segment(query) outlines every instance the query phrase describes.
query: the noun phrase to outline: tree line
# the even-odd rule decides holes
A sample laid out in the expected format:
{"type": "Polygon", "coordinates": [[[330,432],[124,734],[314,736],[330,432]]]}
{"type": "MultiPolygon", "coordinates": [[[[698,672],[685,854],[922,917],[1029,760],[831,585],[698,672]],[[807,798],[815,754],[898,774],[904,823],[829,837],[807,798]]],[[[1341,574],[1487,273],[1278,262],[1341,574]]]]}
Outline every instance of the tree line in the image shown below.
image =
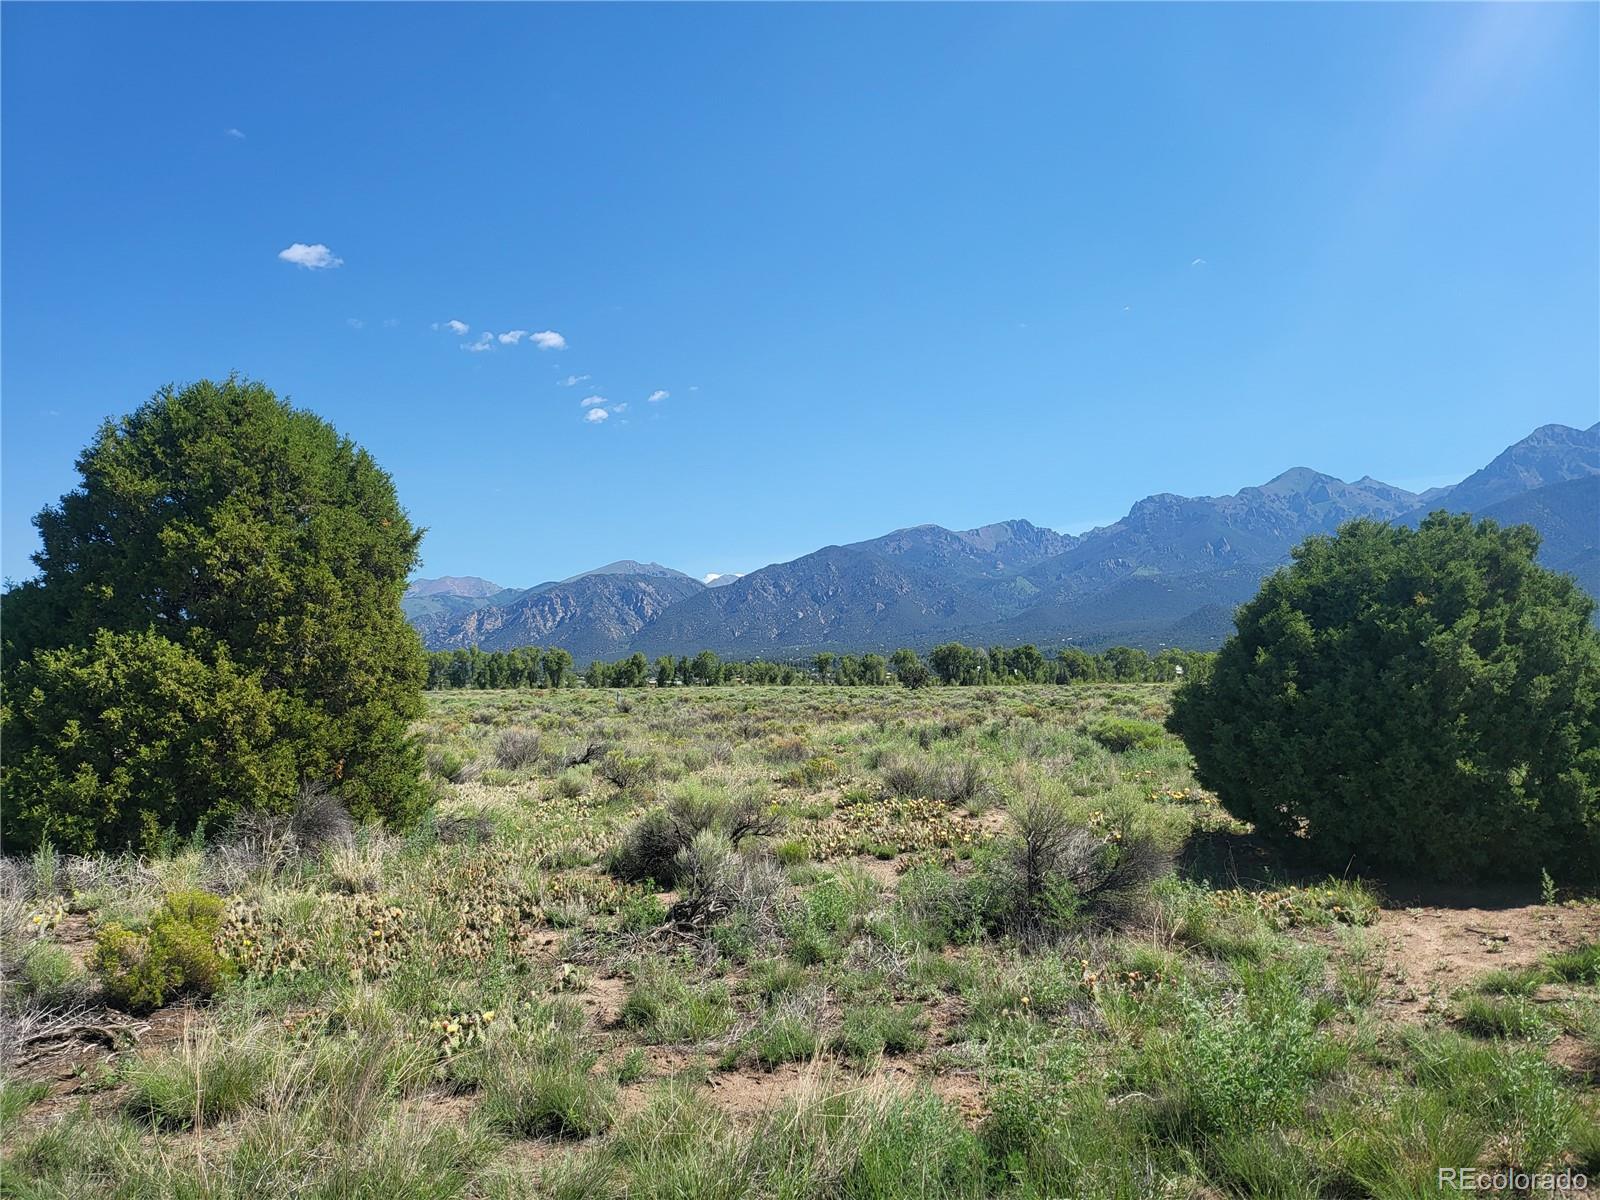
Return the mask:
{"type": "Polygon", "coordinates": [[[907,647],[889,655],[819,653],[804,661],[726,660],[706,649],[691,657],[665,655],[652,660],[640,652],[614,662],[594,661],[579,672],[569,652],[559,648],[524,647],[505,651],[484,651],[478,648],[430,652],[427,685],[432,690],[583,686],[605,687],[706,686],[725,684],[880,686],[895,682],[912,689],[936,682],[950,687],[1017,683],[1144,682],[1206,679],[1217,654],[1167,648],[1152,656],[1138,647],[1115,646],[1096,654],[1068,646],[1049,657],[1035,645],[981,648],[951,642],[935,647],[925,658],[907,647]]]}

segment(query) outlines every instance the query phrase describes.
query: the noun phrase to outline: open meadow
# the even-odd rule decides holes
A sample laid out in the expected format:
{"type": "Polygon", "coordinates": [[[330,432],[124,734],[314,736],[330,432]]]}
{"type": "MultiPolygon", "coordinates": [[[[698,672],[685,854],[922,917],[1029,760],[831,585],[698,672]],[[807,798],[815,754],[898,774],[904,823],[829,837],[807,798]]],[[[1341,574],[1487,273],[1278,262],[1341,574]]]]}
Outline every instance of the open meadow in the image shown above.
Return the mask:
{"type": "Polygon", "coordinates": [[[1189,754],[1159,726],[1171,692],[1161,684],[1071,687],[574,689],[433,694],[421,730],[437,792],[434,812],[409,836],[350,826],[335,805],[308,795],[293,820],[260,821],[204,848],[176,844],[157,856],[9,859],[5,881],[6,1196],[447,1197],[1433,1196],[1438,1167],[1594,1167],[1600,1159],[1592,1069],[1600,1053],[1600,921],[1590,903],[1500,895],[1388,908],[1377,885],[1284,875],[1191,778],[1189,754]]]}

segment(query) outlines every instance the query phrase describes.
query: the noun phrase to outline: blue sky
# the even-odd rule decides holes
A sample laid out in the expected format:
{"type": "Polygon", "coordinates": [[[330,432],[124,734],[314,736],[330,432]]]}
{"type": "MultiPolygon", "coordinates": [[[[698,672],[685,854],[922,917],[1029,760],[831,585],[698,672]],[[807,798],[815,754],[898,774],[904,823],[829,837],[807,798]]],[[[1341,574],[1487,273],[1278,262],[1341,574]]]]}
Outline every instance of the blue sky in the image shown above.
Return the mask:
{"type": "Polygon", "coordinates": [[[529,584],[626,556],[694,571],[741,570],[926,520],[958,528],[1018,516],[1070,531],[1109,521],[1150,492],[1227,493],[1298,464],[1420,488],[1461,477],[1540,423],[1592,424],[1600,404],[1597,6],[264,6],[6,5],[3,12],[3,572],[29,575],[33,512],[74,484],[72,461],[102,418],[133,409],[162,384],[237,371],[263,380],[372,449],[427,535],[424,570],[529,584]]]}

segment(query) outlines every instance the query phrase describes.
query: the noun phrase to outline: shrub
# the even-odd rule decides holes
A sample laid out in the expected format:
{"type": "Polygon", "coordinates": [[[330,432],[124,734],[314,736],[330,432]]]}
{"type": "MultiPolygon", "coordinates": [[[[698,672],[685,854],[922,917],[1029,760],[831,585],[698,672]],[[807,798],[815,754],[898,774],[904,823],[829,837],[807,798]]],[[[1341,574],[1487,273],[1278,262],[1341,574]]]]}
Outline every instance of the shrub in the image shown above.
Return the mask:
{"type": "Polygon", "coordinates": [[[620,878],[629,881],[653,880],[670,885],[678,880],[678,856],[700,833],[714,829],[735,845],[747,836],[768,836],[778,828],[779,816],[757,796],[749,793],[732,802],[687,784],[666,805],[645,814],[625,833],[622,842],[611,855],[610,870],[620,878]]]}
{"type": "Polygon", "coordinates": [[[1569,577],[1536,566],[1537,534],[1439,512],[1414,531],[1371,521],[1351,522],[1334,538],[1313,537],[1296,549],[1292,566],[1272,576],[1237,616],[1238,633],[1224,646],[1210,680],[1181,688],[1168,723],[1194,753],[1199,778],[1233,814],[1279,845],[1300,846],[1331,866],[1366,865],[1451,878],[1534,873],[1530,864],[1560,862],[1568,876],[1592,877],[1600,861],[1600,637],[1589,621],[1595,605],[1569,577]]]}
{"type": "Polygon", "coordinates": [[[425,803],[420,752],[407,726],[421,715],[426,656],[398,605],[420,541],[386,476],[369,456],[313,414],[290,407],[261,384],[234,379],[165,389],[128,417],[104,425],[78,461],[82,485],[38,514],[40,576],[6,592],[3,599],[5,718],[3,757],[9,849],[26,850],[47,837],[66,850],[120,849],[170,828],[185,836],[250,806],[286,810],[302,779],[326,782],[358,819],[413,820],[425,803]]]}
{"type": "Polygon", "coordinates": [[[1176,1066],[1181,1106],[1176,1115],[1193,1134],[1240,1133],[1290,1121],[1296,1115],[1315,1078],[1321,1061],[1322,1043],[1310,1005],[1286,983],[1275,982],[1228,1008],[1190,996],[1185,1002],[1176,1066]]]}
{"type": "Polygon", "coordinates": [[[1105,925],[1119,923],[1134,915],[1147,897],[1149,885],[1170,868],[1169,860],[1149,838],[1134,835],[1125,828],[1099,830],[1078,824],[1060,804],[1041,796],[1020,800],[1011,810],[1013,833],[980,857],[970,885],[977,893],[971,904],[991,933],[1009,933],[1031,943],[1052,942],[1090,923],[1105,925]]]}
{"type": "Polygon", "coordinates": [[[881,766],[882,777],[886,788],[891,795],[902,797],[925,797],[946,804],[971,802],[984,796],[989,788],[988,779],[979,761],[973,757],[939,757],[913,758],[889,757],[881,766]]]}
{"type": "Polygon", "coordinates": [[[113,921],[99,932],[91,964],[113,1006],[143,1013],[183,996],[211,996],[233,972],[230,962],[218,955],[214,946],[224,906],[220,898],[196,890],[169,893],[144,934],[132,931],[113,921]]]}
{"type": "Polygon", "coordinates": [[[1136,750],[1154,749],[1161,742],[1163,732],[1161,726],[1149,722],[1117,717],[1107,717],[1093,723],[1088,728],[1089,736],[1101,745],[1114,752],[1120,753],[1136,750]]]}
{"type": "Polygon", "coordinates": [[[654,755],[631,756],[618,749],[612,749],[596,765],[596,773],[624,792],[637,787],[656,775],[659,765],[654,755]]]}
{"type": "Polygon", "coordinates": [[[504,731],[497,739],[494,752],[497,761],[502,767],[513,770],[525,767],[536,761],[541,753],[541,736],[536,730],[518,728],[504,731]]]}
{"type": "Polygon", "coordinates": [[[725,836],[713,830],[703,830],[674,859],[674,874],[681,896],[669,915],[680,926],[705,929],[737,913],[754,921],[767,915],[783,886],[782,869],[769,859],[738,853],[725,836]]]}

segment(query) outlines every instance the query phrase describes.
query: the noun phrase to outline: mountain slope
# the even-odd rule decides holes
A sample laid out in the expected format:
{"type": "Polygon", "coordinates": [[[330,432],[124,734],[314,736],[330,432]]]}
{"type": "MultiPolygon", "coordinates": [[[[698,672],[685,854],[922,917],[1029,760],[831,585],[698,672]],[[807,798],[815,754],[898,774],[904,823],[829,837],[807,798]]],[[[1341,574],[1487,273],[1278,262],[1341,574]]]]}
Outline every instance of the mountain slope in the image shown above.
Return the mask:
{"type": "Polygon", "coordinates": [[[643,563],[629,559],[623,559],[574,575],[560,582],[569,583],[592,575],[621,575],[656,578],[693,579],[683,572],[653,562],[643,563]]]}
{"type": "Polygon", "coordinates": [[[499,585],[488,580],[473,576],[459,577],[446,576],[432,579],[419,579],[411,581],[404,594],[409,597],[449,596],[467,598],[484,598],[506,590],[499,585]]]}
{"type": "Polygon", "coordinates": [[[1041,590],[1037,605],[1058,605],[1136,574],[1188,575],[1284,560],[1293,546],[1311,534],[1334,532],[1341,523],[1359,517],[1392,518],[1414,507],[1414,494],[1368,478],[1351,484],[1304,468],[1295,468],[1258,487],[1248,487],[1231,496],[1191,498],[1162,493],[1137,502],[1120,522],[1088,532],[1073,548],[1024,572],[1024,577],[1041,590]]]}
{"type": "Polygon", "coordinates": [[[909,639],[922,640],[940,628],[984,620],[993,614],[958,588],[945,585],[935,573],[850,547],[832,546],[793,561],[762,568],[723,588],[710,589],[674,608],[634,640],[629,648],[651,654],[681,651],[690,645],[744,657],[802,653],[812,649],[892,649],[909,639]]]}
{"type": "Polygon", "coordinates": [[[916,568],[941,572],[951,576],[1002,577],[1069,550],[1079,539],[1036,526],[1025,520],[1011,520],[964,531],[952,531],[933,524],[903,528],[877,538],[847,545],[847,549],[885,558],[916,568]]]}
{"type": "Polygon", "coordinates": [[[1427,512],[1441,507],[1457,512],[1478,512],[1515,496],[1554,484],[1600,474],[1600,423],[1583,430],[1557,424],[1545,425],[1506,449],[1491,462],[1439,496],[1434,497],[1407,518],[1414,526],[1427,512]]]}
{"type": "Polygon", "coordinates": [[[566,648],[577,660],[616,656],[627,641],[677,603],[706,590],[700,582],[678,574],[642,575],[604,573],[588,575],[519,593],[505,603],[475,609],[429,625],[418,626],[429,649],[447,649],[477,645],[489,651],[527,645],[551,645],[566,648]]]}

